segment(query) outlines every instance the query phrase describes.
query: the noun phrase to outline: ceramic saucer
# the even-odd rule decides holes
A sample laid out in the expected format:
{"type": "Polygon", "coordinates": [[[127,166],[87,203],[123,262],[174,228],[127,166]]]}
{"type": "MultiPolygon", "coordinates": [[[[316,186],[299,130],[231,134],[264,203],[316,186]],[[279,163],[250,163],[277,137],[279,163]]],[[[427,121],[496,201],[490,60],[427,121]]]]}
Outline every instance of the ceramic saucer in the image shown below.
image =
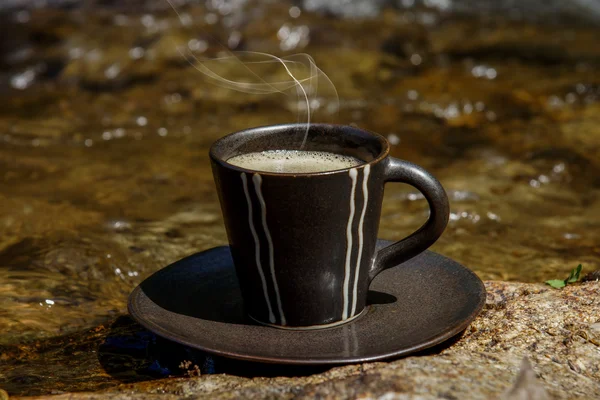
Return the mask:
{"type": "MultiPolygon", "coordinates": [[[[462,332],[478,314],[484,305],[486,292],[483,283],[473,272],[456,262],[431,251],[427,251],[400,265],[380,273],[370,286],[367,310],[357,319],[346,324],[328,329],[305,331],[283,330],[259,325],[246,318],[229,247],[223,246],[198,253],[176,262],[150,276],[130,294],[128,306],[130,315],[146,328],[170,340],[218,355],[253,361],[287,364],[338,364],[371,361],[406,355],[438,344],[462,332]]],[[[390,242],[379,240],[377,246],[385,246],[390,242]]]]}

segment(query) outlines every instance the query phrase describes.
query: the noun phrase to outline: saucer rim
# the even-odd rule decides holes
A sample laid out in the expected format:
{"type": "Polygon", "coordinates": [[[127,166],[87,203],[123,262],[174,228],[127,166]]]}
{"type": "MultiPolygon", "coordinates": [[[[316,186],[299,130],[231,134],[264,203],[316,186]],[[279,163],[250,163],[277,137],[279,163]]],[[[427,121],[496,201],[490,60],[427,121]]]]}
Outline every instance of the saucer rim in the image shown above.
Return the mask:
{"type": "MultiPolygon", "coordinates": [[[[245,361],[260,362],[272,364],[303,365],[340,365],[378,361],[405,356],[420,351],[425,350],[442,343],[456,336],[465,330],[481,312],[485,304],[487,292],[483,281],[471,270],[458,262],[431,250],[427,250],[416,256],[438,257],[449,261],[466,270],[480,288],[478,302],[472,313],[458,324],[431,338],[411,347],[405,347],[396,351],[359,357],[320,359],[302,357],[296,358],[287,356],[281,357],[274,357],[244,354],[211,348],[179,337],[158,325],[142,317],[143,313],[138,310],[134,301],[143,291],[141,287],[143,281],[129,294],[127,307],[129,313],[135,321],[149,330],[168,340],[215,355],[245,361]]],[[[283,332],[288,331],[262,325],[256,325],[265,329],[270,329],[283,332]]],[[[361,313],[362,319],[372,311],[370,307],[361,313]]],[[[230,246],[215,246],[203,251],[215,250],[221,248],[226,248],[230,246]]],[[[357,318],[344,324],[349,326],[357,322],[357,318]]],[[[397,268],[402,265],[399,264],[391,268],[397,268]]],[[[159,306],[146,296],[153,304],[159,306]]],[[[323,328],[323,330],[336,328],[323,328]]]]}

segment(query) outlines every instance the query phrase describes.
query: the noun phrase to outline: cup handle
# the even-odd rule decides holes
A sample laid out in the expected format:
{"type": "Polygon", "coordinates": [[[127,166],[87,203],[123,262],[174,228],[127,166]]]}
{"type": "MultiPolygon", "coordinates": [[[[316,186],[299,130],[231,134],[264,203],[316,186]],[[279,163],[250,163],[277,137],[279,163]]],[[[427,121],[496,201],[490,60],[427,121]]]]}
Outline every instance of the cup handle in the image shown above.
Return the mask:
{"type": "Polygon", "coordinates": [[[384,182],[400,182],[409,184],[419,190],[427,200],[430,208],[430,215],[426,223],[409,236],[378,251],[369,272],[369,283],[382,271],[397,265],[417,255],[427,249],[440,237],[447,225],[449,218],[449,202],[446,192],[438,180],[418,165],[405,161],[389,157],[383,162],[386,162],[384,182]]]}

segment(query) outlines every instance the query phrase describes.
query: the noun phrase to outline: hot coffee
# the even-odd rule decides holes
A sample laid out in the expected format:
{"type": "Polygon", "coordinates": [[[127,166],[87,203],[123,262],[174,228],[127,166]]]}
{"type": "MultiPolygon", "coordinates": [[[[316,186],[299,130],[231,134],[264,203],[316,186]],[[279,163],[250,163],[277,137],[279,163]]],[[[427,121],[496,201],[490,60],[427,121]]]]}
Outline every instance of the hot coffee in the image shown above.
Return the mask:
{"type": "Polygon", "coordinates": [[[211,148],[210,156],[231,250],[246,311],[249,317],[261,323],[287,329],[313,329],[329,327],[356,319],[366,309],[370,282],[383,270],[396,266],[424,251],[438,238],[447,224],[449,212],[447,196],[439,182],[419,166],[389,156],[389,143],[381,136],[351,126],[312,124],[308,138],[310,151],[280,150],[294,133],[304,132],[304,125],[283,125],[250,129],[232,134],[218,140],[211,148]],[[409,183],[424,194],[430,208],[429,218],[425,225],[407,238],[383,248],[377,248],[377,237],[384,187],[387,182],[409,183]]]}
{"type": "Polygon", "coordinates": [[[235,156],[226,161],[230,164],[248,169],[258,171],[278,173],[310,173],[332,171],[355,167],[365,162],[351,156],[344,155],[321,151],[278,150],[269,150],[267,151],[249,153],[235,156]]]}

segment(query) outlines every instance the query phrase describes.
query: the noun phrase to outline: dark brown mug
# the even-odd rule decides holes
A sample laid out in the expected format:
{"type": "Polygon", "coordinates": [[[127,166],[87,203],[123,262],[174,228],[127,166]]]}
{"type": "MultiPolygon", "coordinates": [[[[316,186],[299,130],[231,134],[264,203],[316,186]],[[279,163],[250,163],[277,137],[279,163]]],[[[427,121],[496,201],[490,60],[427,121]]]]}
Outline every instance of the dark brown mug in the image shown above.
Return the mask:
{"type": "Polygon", "coordinates": [[[389,156],[389,142],[380,135],[349,126],[314,124],[306,131],[306,125],[292,124],[254,128],[234,133],[217,140],[210,149],[211,162],[236,271],[248,315],[257,322],[282,328],[305,329],[324,328],[352,320],[365,309],[369,284],[378,273],[403,262],[424,251],[439,238],[448,223],[449,207],[447,196],[439,181],[419,166],[389,156]],[[413,234],[378,251],[376,245],[385,182],[400,182],[410,184],[419,190],[429,203],[430,213],[427,222],[413,234]],[[237,155],[268,150],[298,150],[306,133],[307,139],[303,150],[327,152],[355,157],[364,161],[355,167],[314,173],[275,173],[252,170],[230,164],[226,161],[237,155]]]}

